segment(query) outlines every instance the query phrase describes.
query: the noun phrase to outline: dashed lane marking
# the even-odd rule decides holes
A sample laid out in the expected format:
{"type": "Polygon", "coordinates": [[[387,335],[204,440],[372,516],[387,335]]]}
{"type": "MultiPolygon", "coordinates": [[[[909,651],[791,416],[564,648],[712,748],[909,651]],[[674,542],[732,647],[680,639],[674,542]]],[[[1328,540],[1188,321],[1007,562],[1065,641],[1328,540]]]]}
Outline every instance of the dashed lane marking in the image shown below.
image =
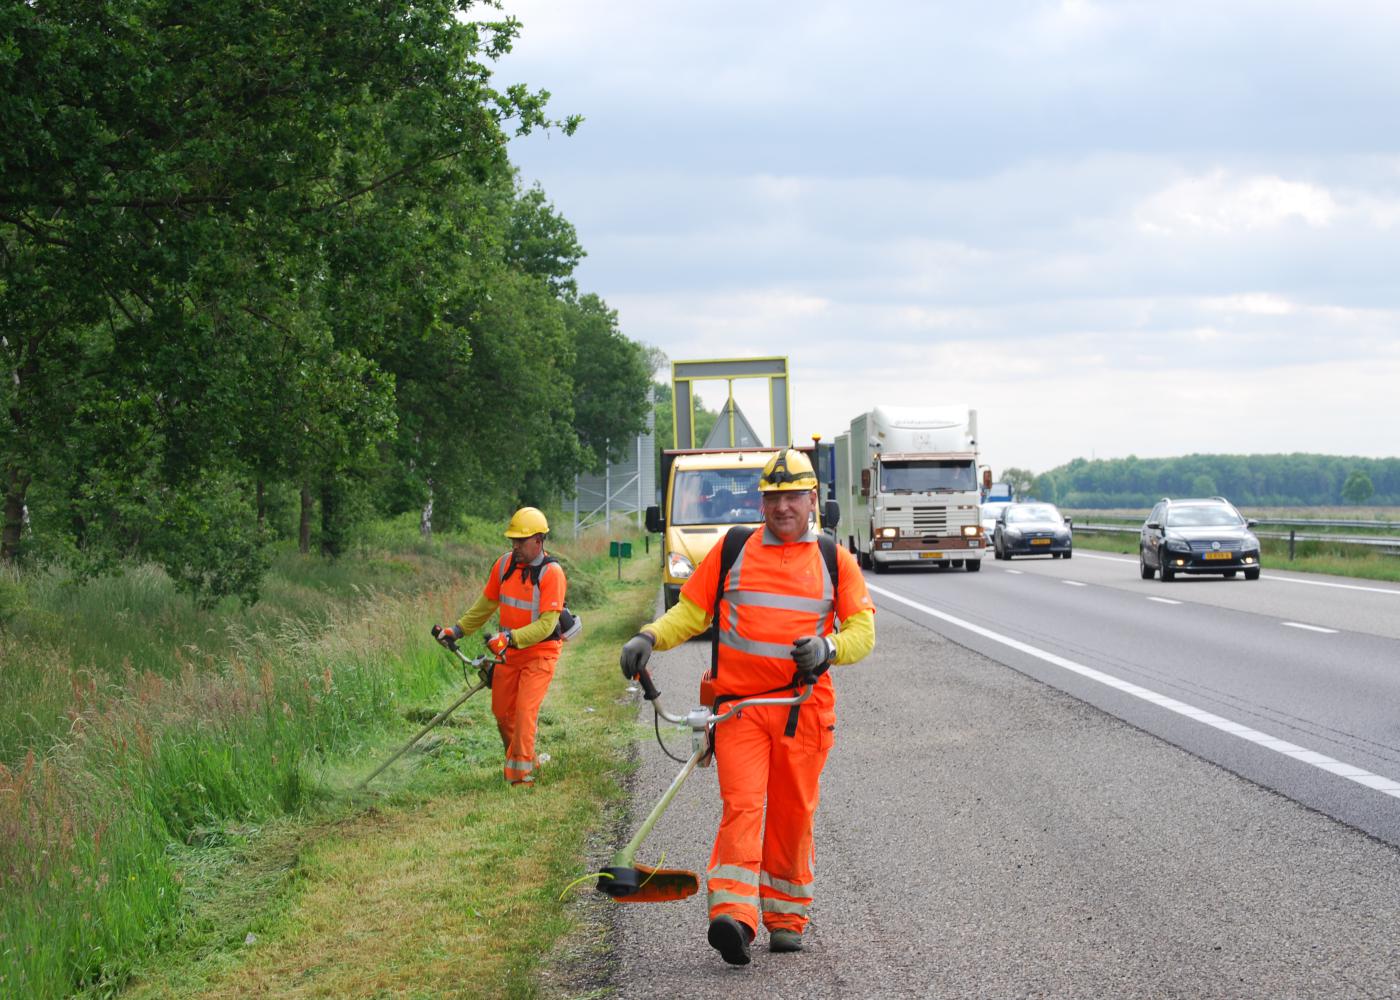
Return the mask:
{"type": "Polygon", "coordinates": [[[1338,760],[1086,666],[930,607],[873,584],[867,584],[869,590],[891,600],[1015,650],[1201,723],[1395,798],[1400,800],[1400,782],[1338,760]]]}
{"type": "Polygon", "coordinates": [[[1084,587],[1088,585],[1082,582],[1071,580],[1062,580],[1061,582],[1066,585],[1074,586],[1079,587],[1084,587]]]}
{"type": "Polygon", "coordinates": [[[1147,597],[1149,601],[1171,605],[1179,605],[1183,603],[1182,601],[1159,597],[1147,597]]]}
{"type": "Polygon", "coordinates": [[[1286,627],[1301,629],[1320,633],[1331,634],[1336,634],[1339,630],[1295,622],[1285,621],[1280,624],[1286,627]]]}

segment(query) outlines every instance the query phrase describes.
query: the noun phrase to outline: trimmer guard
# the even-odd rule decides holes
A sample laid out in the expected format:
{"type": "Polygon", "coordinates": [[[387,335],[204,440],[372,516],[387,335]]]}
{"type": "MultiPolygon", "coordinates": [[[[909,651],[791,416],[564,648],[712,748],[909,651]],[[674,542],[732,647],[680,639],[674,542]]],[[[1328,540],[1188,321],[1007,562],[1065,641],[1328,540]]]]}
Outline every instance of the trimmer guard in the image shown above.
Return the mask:
{"type": "Polygon", "coordinates": [[[602,869],[597,885],[598,890],[612,897],[615,901],[626,903],[663,902],[683,899],[697,893],[699,889],[698,875],[690,871],[678,869],[660,869],[638,864],[631,867],[610,867],[602,869]]]}

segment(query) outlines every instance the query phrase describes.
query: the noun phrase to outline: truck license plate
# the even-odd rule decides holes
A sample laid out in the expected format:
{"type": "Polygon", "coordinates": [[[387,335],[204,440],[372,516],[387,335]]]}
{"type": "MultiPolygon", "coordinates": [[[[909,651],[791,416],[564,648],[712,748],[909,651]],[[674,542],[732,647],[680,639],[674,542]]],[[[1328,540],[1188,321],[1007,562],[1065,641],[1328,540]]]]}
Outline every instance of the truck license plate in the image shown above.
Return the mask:
{"type": "Polygon", "coordinates": [[[940,552],[929,552],[927,551],[919,553],[919,558],[924,559],[944,559],[944,553],[940,552]]]}

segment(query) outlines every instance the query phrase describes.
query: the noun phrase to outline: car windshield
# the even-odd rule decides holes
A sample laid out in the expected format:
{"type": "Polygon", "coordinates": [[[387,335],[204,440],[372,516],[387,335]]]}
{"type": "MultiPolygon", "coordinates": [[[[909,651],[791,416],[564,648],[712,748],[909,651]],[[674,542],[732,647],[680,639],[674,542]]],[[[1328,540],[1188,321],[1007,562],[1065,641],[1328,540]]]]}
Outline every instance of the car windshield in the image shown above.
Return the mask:
{"type": "Polygon", "coordinates": [[[1176,527],[1240,526],[1243,522],[1240,516],[1230,508],[1214,504],[1208,505],[1173,506],[1168,509],[1166,520],[1167,526],[1176,527]]]}
{"type": "Polygon", "coordinates": [[[761,500],[757,485],[762,469],[757,465],[746,468],[714,470],[677,471],[674,478],[674,492],[670,523],[678,525],[757,523],[762,521],[761,500]]]}
{"type": "Polygon", "coordinates": [[[926,461],[900,461],[880,462],[880,492],[890,493],[931,492],[971,492],[977,489],[975,467],[969,460],[930,460],[926,461]]]}
{"type": "Polygon", "coordinates": [[[1062,521],[1062,517],[1054,506],[1045,504],[1018,506],[1007,508],[1006,519],[1007,523],[1050,521],[1058,522],[1062,521]]]}

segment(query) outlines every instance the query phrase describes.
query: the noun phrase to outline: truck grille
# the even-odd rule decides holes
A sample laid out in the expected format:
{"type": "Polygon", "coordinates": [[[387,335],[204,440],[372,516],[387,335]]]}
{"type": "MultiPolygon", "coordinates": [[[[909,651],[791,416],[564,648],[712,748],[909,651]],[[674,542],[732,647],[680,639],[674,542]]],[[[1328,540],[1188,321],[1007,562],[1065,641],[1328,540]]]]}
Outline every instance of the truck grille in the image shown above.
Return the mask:
{"type": "Polygon", "coordinates": [[[947,509],[919,507],[915,506],[913,513],[913,527],[916,532],[930,534],[946,534],[948,527],[947,509]]]}

